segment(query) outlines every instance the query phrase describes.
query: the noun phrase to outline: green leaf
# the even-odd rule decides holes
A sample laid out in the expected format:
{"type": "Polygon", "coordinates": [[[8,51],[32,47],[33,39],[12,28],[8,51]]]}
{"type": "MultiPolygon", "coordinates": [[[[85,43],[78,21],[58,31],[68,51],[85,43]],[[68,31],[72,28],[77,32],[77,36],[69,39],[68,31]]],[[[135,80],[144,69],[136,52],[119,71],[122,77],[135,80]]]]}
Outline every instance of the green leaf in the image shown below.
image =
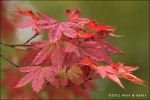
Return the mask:
{"type": "Polygon", "coordinates": [[[84,81],[82,77],[83,73],[79,67],[74,66],[72,67],[67,71],[67,75],[71,82],[73,82],[75,85],[80,86],[83,82],[84,81]]]}
{"type": "Polygon", "coordinates": [[[63,69],[59,72],[58,76],[60,80],[60,82],[64,83],[64,81],[65,83],[68,78],[67,77],[66,71],[66,67],[63,68],[65,69],[63,69]]]}

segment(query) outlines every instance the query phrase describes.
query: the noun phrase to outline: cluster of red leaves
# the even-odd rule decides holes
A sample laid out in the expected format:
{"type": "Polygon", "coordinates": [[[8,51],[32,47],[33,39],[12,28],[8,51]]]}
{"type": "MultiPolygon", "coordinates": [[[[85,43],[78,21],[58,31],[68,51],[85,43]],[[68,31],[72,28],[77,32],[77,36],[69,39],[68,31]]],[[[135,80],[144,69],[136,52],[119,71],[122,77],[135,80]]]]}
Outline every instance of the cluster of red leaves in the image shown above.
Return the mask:
{"type": "MultiPolygon", "coordinates": [[[[37,94],[30,89],[30,85],[27,86],[23,88],[14,88],[23,75],[23,73],[17,72],[17,70],[14,71],[10,70],[6,70],[2,72],[4,72],[5,76],[1,83],[1,87],[9,86],[8,87],[7,97],[13,99],[23,99],[21,98],[28,99],[41,99],[43,98],[40,93],[37,94]],[[10,80],[11,79],[13,80],[10,80]]],[[[78,88],[77,86],[68,87],[64,88],[56,88],[52,86],[47,82],[46,81],[43,87],[43,92],[44,90],[48,97],[48,98],[53,99],[58,99],[56,98],[65,99],[71,99],[73,95],[75,98],[79,97],[87,99],[90,99],[90,96],[88,91],[89,89],[96,90],[96,87],[92,81],[88,81],[87,83],[86,81],[86,87],[87,89],[78,88]]],[[[22,52],[18,53],[20,51],[16,51],[18,52],[16,53],[23,56],[19,59],[19,65],[27,65],[31,63],[31,61],[37,53],[39,51],[31,48],[28,48],[24,53],[22,52]],[[27,62],[24,62],[25,61],[27,62]]],[[[48,60],[44,62],[44,64],[48,64],[49,62],[48,60]]],[[[2,96],[1,100],[3,98],[2,96]]]]}
{"type": "Polygon", "coordinates": [[[111,58],[108,53],[109,52],[116,54],[123,54],[123,52],[119,50],[114,46],[110,43],[103,39],[110,35],[110,36],[121,37],[113,34],[116,28],[117,27],[105,26],[98,26],[95,21],[92,21],[86,18],[80,18],[80,11],[81,10],[77,9],[71,13],[70,9],[66,9],[66,14],[68,21],[66,22],[61,22],[46,15],[42,13],[38,12],[37,13],[42,19],[36,16],[31,10],[27,11],[23,11],[18,8],[17,12],[22,15],[29,16],[33,19],[29,20],[25,20],[23,24],[18,27],[23,28],[32,27],[32,29],[35,33],[35,35],[43,34],[44,31],[48,31],[49,40],[44,40],[31,43],[34,49],[40,50],[39,52],[33,60],[30,65],[23,67],[19,68],[20,71],[27,73],[19,82],[16,87],[21,87],[26,85],[27,83],[32,82],[32,87],[34,91],[38,93],[43,87],[44,83],[47,83],[58,88],[63,87],[77,86],[79,87],[86,88],[86,81],[95,79],[95,75],[101,78],[107,78],[119,84],[123,89],[124,87],[118,78],[124,78],[130,81],[141,85],[144,81],[132,75],[131,72],[139,68],[133,67],[125,66],[121,63],[114,64],[111,58]],[[45,60],[48,62],[44,65],[45,60]],[[99,66],[99,64],[103,64],[103,66],[99,66]],[[109,64],[107,65],[104,64],[109,64]]]}

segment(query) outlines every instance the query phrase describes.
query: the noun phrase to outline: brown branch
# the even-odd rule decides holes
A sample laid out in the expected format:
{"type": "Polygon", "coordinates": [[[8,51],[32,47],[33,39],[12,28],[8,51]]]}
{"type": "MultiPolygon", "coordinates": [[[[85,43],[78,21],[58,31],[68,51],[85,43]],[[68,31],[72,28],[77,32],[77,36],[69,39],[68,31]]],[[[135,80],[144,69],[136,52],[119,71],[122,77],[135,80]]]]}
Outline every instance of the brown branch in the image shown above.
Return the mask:
{"type": "Polygon", "coordinates": [[[1,57],[11,64],[18,68],[19,66],[20,68],[20,66],[14,63],[5,57],[1,54],[0,53],[0,57],[1,57]]]}
{"type": "Polygon", "coordinates": [[[31,41],[31,40],[37,36],[36,34],[33,36],[24,43],[25,44],[26,44],[31,41]]]}
{"type": "Polygon", "coordinates": [[[26,45],[28,44],[8,44],[1,41],[0,40],[0,44],[6,46],[14,48],[17,47],[21,46],[26,47],[32,47],[32,45],[30,44],[26,45]]]}

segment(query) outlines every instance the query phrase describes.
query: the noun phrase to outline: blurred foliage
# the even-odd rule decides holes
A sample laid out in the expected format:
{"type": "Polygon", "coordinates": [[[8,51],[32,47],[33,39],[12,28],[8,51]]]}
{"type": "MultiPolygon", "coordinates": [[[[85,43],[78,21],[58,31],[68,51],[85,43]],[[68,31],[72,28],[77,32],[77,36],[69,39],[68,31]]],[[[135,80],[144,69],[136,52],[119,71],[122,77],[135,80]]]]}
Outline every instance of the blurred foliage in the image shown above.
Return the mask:
{"type": "MultiPolygon", "coordinates": [[[[122,79],[121,80],[125,87],[125,89],[123,89],[117,85],[117,84],[106,79],[100,79],[96,80],[96,83],[99,87],[98,91],[91,91],[92,100],[93,99],[131,99],[131,97],[124,97],[120,98],[114,97],[110,97],[107,95],[112,94],[143,94],[147,96],[145,97],[135,97],[132,99],[148,99],[149,97],[149,2],[147,1],[30,1],[31,5],[36,8],[36,10],[50,16],[62,21],[66,21],[65,10],[66,8],[70,8],[72,10],[78,8],[80,9],[82,13],[82,17],[86,17],[90,19],[96,20],[98,25],[104,25],[117,26],[117,31],[116,29],[115,34],[120,35],[124,35],[124,37],[120,38],[110,37],[106,39],[109,41],[125,53],[125,56],[119,55],[111,55],[115,63],[120,62],[124,63],[124,65],[137,66],[139,66],[139,69],[133,73],[136,76],[144,80],[145,82],[146,87],[138,85],[122,79]]],[[[8,54],[9,51],[5,50],[5,52],[1,52],[8,54]]],[[[2,63],[1,66],[3,65],[6,63],[2,63]]],[[[22,3],[23,5],[23,1],[21,1],[22,3]]]]}

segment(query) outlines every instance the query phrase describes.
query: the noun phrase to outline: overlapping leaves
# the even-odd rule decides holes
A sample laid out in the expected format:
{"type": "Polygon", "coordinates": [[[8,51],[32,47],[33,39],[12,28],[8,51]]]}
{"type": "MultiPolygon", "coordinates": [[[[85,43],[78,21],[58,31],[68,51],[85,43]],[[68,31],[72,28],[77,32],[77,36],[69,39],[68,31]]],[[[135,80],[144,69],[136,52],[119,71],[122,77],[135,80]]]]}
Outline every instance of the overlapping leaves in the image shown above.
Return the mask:
{"type": "Polygon", "coordinates": [[[83,87],[85,81],[94,79],[93,77],[94,73],[98,73],[101,78],[107,78],[117,83],[123,88],[124,87],[118,78],[124,78],[130,81],[141,85],[145,82],[129,73],[137,69],[137,68],[125,66],[124,67],[122,63],[114,64],[113,61],[108,53],[109,52],[116,54],[125,54],[114,46],[110,43],[103,39],[110,35],[110,36],[121,37],[114,34],[116,27],[112,27],[107,25],[105,26],[98,26],[95,21],[91,21],[87,18],[80,18],[80,14],[81,14],[79,9],[77,9],[72,12],[68,9],[66,9],[66,15],[69,22],[61,22],[46,15],[42,13],[38,12],[38,14],[42,17],[41,21],[37,16],[34,15],[32,11],[23,11],[18,8],[17,12],[26,16],[29,16],[33,19],[29,20],[26,20],[24,24],[20,25],[20,29],[21,28],[33,27],[32,28],[36,35],[41,34],[44,30],[48,30],[49,40],[44,40],[31,43],[34,49],[38,49],[40,50],[29,66],[18,68],[22,72],[29,72],[21,80],[16,87],[21,87],[32,81],[32,87],[34,91],[39,92],[42,88],[45,82],[46,81],[50,83],[51,85],[59,87],[71,86],[74,85],[83,87]],[[104,63],[109,65],[105,66],[99,66],[99,64],[104,64],[104,63]],[[45,61],[46,61],[48,65],[44,65],[45,61]]]}
{"type": "Polygon", "coordinates": [[[84,62],[85,64],[90,66],[91,67],[99,74],[101,78],[107,78],[115,82],[120,86],[123,88],[124,88],[124,87],[120,81],[119,78],[123,78],[128,80],[137,84],[144,85],[143,83],[144,81],[131,74],[131,72],[138,69],[138,67],[125,66],[124,67],[122,63],[112,64],[114,65],[108,66],[97,66],[92,63],[91,60],[90,60],[86,57],[84,60],[84,62]]]}
{"type": "Polygon", "coordinates": [[[25,75],[19,82],[16,87],[20,87],[24,86],[28,83],[32,81],[32,87],[34,91],[39,92],[42,88],[45,82],[45,80],[49,82],[54,86],[58,86],[58,83],[59,85],[57,78],[56,80],[55,75],[51,67],[53,66],[46,66],[42,68],[42,66],[31,66],[33,67],[29,66],[25,66],[27,67],[22,67],[18,69],[22,72],[27,72],[29,73],[25,75]]]}

